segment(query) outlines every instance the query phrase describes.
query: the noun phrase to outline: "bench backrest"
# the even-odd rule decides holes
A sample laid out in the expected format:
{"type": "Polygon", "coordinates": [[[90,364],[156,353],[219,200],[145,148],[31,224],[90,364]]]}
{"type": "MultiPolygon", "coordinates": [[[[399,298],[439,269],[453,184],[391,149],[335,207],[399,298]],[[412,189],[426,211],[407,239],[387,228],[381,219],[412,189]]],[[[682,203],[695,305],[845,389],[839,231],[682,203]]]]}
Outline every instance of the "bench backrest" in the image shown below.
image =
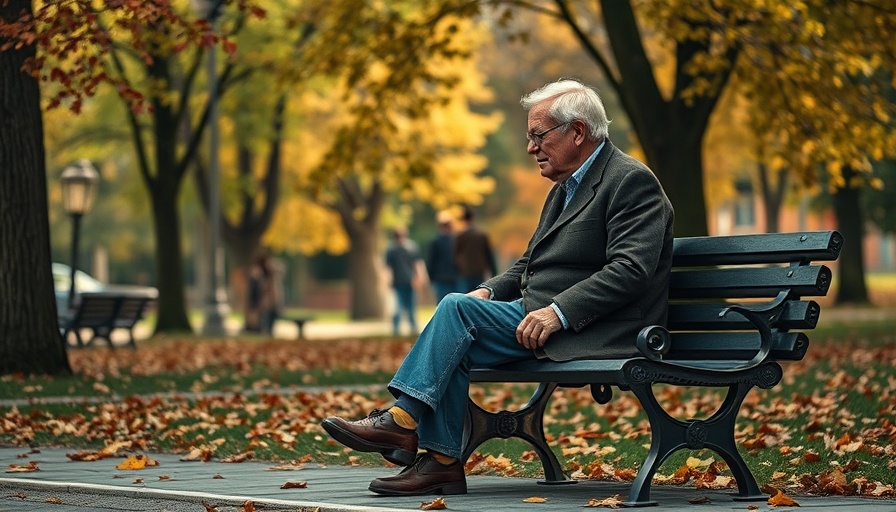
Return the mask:
{"type": "Polygon", "coordinates": [[[832,261],[837,259],[843,242],[842,236],[836,231],[678,238],[674,240],[673,270],[670,281],[670,301],[668,329],[672,334],[671,351],[665,359],[748,359],[757,349],[760,339],[755,327],[745,317],[733,312],[723,315],[724,310],[735,303],[758,311],[769,305],[779,304],[769,313],[773,341],[770,358],[782,360],[800,360],[808,349],[808,337],[798,330],[812,329],[816,326],[821,308],[817,302],[802,297],[826,296],[832,280],[832,272],[827,266],[812,264],[816,261],[832,261]]]}
{"type": "Polygon", "coordinates": [[[147,306],[151,304],[157,296],[155,290],[139,291],[112,291],[86,292],[79,294],[79,302],[76,308],[72,323],[82,327],[132,327],[142,318],[147,306]]]}

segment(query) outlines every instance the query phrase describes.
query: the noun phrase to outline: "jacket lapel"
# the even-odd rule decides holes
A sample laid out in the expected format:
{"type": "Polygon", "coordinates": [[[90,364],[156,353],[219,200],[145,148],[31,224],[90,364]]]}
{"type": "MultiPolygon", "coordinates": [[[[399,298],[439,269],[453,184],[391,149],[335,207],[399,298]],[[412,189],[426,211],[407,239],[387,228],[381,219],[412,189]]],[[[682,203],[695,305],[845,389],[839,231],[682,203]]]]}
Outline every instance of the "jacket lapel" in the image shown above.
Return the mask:
{"type": "MultiPolygon", "coordinates": [[[[596,190],[602,180],[606,167],[616,151],[615,145],[614,147],[608,138],[603,148],[584,176],[583,181],[579,185],[570,203],[562,212],[555,222],[546,225],[541,236],[536,244],[552,232],[567,223],[581,212],[587,205],[593,201],[596,195],[596,190]]],[[[551,206],[558,202],[556,197],[551,206]]]]}

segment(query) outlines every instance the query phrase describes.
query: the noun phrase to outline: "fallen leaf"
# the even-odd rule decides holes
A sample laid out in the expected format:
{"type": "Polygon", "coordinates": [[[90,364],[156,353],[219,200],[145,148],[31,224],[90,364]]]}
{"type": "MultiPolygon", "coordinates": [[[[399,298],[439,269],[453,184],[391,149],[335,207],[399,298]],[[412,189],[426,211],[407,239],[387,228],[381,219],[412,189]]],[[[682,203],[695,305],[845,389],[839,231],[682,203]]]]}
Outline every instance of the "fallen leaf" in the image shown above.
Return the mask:
{"type": "Polygon", "coordinates": [[[59,504],[63,504],[63,502],[60,498],[56,497],[49,497],[44,501],[48,503],[59,504]]]}
{"type": "Polygon", "coordinates": [[[255,512],[254,502],[246,500],[240,509],[240,512],[255,512]]]}
{"type": "Polygon", "coordinates": [[[548,499],[543,497],[539,497],[533,496],[534,497],[529,497],[522,500],[523,502],[530,503],[544,503],[548,501],[548,499]]]}
{"type": "Polygon", "coordinates": [[[692,498],[688,500],[689,503],[694,504],[708,504],[712,502],[710,498],[706,496],[700,496],[698,497],[692,498]]]}
{"type": "Polygon", "coordinates": [[[24,465],[10,464],[5,472],[10,473],[32,472],[40,470],[37,466],[38,462],[34,461],[30,461],[28,465],[24,465]]]}
{"type": "Polygon", "coordinates": [[[307,482],[305,481],[297,481],[295,482],[287,482],[283,484],[280,488],[283,489],[306,488],[307,488],[307,482]]]}
{"type": "Polygon", "coordinates": [[[253,457],[253,452],[248,451],[225,458],[220,460],[220,462],[225,463],[240,463],[245,461],[253,457]]]}
{"type": "Polygon", "coordinates": [[[171,480],[171,477],[167,475],[160,475],[158,479],[164,481],[171,480]]]}
{"type": "Polygon", "coordinates": [[[12,497],[18,498],[23,500],[28,498],[27,497],[24,493],[19,492],[21,493],[19,493],[12,495],[12,497]]]}
{"type": "Polygon", "coordinates": [[[129,457],[124,461],[117,465],[115,469],[124,470],[140,470],[148,467],[157,466],[158,462],[145,455],[137,454],[129,457]]]}
{"type": "Polygon", "coordinates": [[[778,490],[777,494],[776,494],[768,499],[768,504],[774,507],[782,506],[797,507],[801,506],[797,502],[782,492],[783,491],[778,490]]]}
{"type": "Polygon", "coordinates": [[[600,500],[593,498],[588,501],[583,507],[601,507],[612,508],[616,509],[621,507],[623,503],[621,495],[618,494],[607,498],[600,500]]]}
{"type": "Polygon", "coordinates": [[[223,476],[219,474],[216,474],[211,478],[216,479],[224,479],[224,477],[223,476]]]}
{"type": "Polygon", "coordinates": [[[291,462],[293,463],[279,464],[281,465],[272,466],[266,469],[268,471],[288,471],[301,470],[305,468],[305,463],[299,462],[291,462]]]}
{"type": "Polygon", "coordinates": [[[209,504],[203,502],[202,505],[205,507],[206,511],[207,512],[218,512],[218,509],[215,507],[209,504]]]}
{"type": "Polygon", "coordinates": [[[134,480],[134,484],[143,484],[144,482],[145,481],[141,478],[137,478],[134,480]]]}
{"type": "Polygon", "coordinates": [[[448,508],[445,499],[441,497],[439,497],[430,502],[422,502],[420,508],[423,510],[443,510],[448,508]]]}

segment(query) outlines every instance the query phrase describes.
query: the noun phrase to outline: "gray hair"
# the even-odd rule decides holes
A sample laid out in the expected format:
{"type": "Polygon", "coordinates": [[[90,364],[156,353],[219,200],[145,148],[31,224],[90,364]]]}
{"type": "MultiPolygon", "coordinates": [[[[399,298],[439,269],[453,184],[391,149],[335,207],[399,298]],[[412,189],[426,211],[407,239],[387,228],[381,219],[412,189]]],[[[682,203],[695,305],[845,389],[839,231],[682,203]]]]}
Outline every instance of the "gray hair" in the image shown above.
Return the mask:
{"type": "MultiPolygon", "coordinates": [[[[549,109],[549,115],[559,123],[570,123],[575,120],[580,120],[585,123],[589,130],[590,138],[596,140],[608,137],[608,129],[609,123],[604,106],[596,90],[575,79],[563,79],[550,83],[522,97],[520,102],[523,108],[528,111],[536,105],[548,100],[554,100],[549,109]]],[[[562,131],[569,130],[567,125],[562,131]]]]}

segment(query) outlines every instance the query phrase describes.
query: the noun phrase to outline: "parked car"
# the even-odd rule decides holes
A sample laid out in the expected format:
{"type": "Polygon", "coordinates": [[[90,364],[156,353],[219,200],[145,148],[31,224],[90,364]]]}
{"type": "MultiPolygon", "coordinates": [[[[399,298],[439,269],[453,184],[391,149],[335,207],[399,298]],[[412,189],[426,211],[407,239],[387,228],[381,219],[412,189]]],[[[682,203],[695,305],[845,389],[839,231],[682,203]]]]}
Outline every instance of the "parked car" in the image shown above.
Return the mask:
{"type": "MultiPolygon", "coordinates": [[[[52,270],[58,315],[61,317],[67,317],[69,310],[68,302],[71,284],[71,267],[65,264],[53,262],[52,265],[52,270]]],[[[105,289],[106,285],[83,271],[78,270],[75,275],[76,293],[101,291],[105,289]]]]}

